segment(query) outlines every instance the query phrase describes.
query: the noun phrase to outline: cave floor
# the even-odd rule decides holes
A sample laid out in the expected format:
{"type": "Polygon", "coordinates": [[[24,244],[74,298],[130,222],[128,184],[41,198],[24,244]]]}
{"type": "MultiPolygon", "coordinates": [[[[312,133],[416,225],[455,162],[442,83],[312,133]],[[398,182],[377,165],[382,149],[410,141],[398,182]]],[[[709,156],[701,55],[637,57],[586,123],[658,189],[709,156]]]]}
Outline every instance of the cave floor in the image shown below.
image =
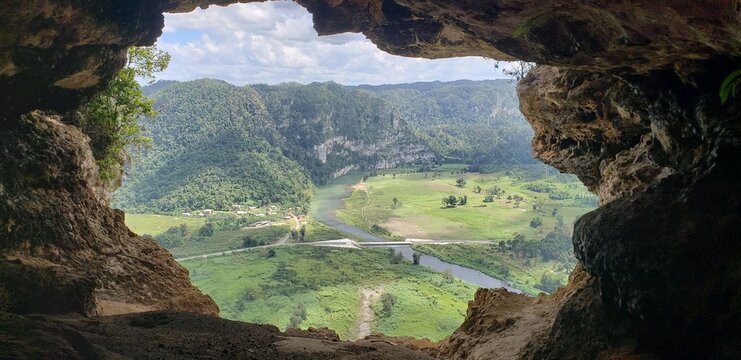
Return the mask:
{"type": "Polygon", "coordinates": [[[93,318],[74,316],[21,315],[0,314],[0,359],[359,359],[433,359],[426,354],[384,339],[376,338],[354,342],[339,341],[331,334],[321,332],[289,331],[289,335],[282,333],[274,326],[243,323],[198,314],[165,312],[144,313],[93,318]]]}

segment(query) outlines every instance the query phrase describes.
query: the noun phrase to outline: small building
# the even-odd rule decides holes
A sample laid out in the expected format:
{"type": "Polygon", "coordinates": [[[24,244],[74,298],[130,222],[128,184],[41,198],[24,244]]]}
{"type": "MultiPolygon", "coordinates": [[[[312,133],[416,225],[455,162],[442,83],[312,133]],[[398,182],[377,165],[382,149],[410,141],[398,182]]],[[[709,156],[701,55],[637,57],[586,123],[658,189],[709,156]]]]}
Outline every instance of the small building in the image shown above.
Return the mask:
{"type": "Polygon", "coordinates": [[[250,206],[249,208],[250,210],[254,210],[258,208],[254,206],[250,206]]]}
{"type": "Polygon", "coordinates": [[[255,216],[259,217],[263,217],[267,216],[263,213],[258,213],[256,214],[255,215],[255,216]]]}
{"type": "Polygon", "coordinates": [[[204,214],[209,215],[213,213],[213,209],[206,209],[202,210],[202,214],[203,212],[204,214]]]}
{"type": "Polygon", "coordinates": [[[267,214],[273,216],[278,215],[276,212],[270,212],[267,214]]]}
{"type": "Polygon", "coordinates": [[[241,209],[241,205],[239,204],[233,204],[232,207],[233,210],[239,210],[241,209]]]}
{"type": "Polygon", "coordinates": [[[240,211],[236,211],[236,214],[239,215],[244,215],[248,214],[248,212],[239,210],[240,211]]]}
{"type": "Polygon", "coordinates": [[[183,213],[182,214],[182,215],[187,217],[191,217],[193,215],[189,212],[185,212],[183,213]]]}

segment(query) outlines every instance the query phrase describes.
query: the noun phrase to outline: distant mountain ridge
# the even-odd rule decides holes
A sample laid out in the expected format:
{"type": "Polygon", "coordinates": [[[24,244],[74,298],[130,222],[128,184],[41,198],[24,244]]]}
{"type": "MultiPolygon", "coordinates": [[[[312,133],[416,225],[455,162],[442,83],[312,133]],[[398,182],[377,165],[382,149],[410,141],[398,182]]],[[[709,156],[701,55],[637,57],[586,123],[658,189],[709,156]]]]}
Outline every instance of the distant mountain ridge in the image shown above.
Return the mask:
{"type": "Polygon", "coordinates": [[[345,86],[330,82],[322,83],[236,86],[220,80],[203,79],[189,82],[163,81],[143,87],[143,92],[154,100],[159,116],[142,120],[147,133],[153,140],[153,148],[136,155],[122,186],[114,195],[114,205],[132,211],[154,211],[171,212],[203,208],[227,209],[234,203],[255,204],[280,203],[290,206],[307,207],[315,184],[322,184],[348,172],[445,161],[478,164],[526,163],[531,161],[529,154],[530,129],[519,112],[513,84],[505,80],[436,82],[373,86],[345,86]]]}
{"type": "Polygon", "coordinates": [[[237,86],[218,80],[206,79],[188,82],[172,82],[153,90],[149,87],[144,89],[154,101],[159,114],[154,119],[143,119],[146,132],[153,140],[152,148],[137,154],[125,177],[123,186],[114,194],[114,205],[132,211],[151,211],[172,212],[206,208],[225,209],[236,203],[257,205],[279,203],[289,206],[307,207],[315,183],[320,184],[354,170],[381,168],[435,161],[436,155],[393,110],[380,98],[332,83],[237,86]]]}

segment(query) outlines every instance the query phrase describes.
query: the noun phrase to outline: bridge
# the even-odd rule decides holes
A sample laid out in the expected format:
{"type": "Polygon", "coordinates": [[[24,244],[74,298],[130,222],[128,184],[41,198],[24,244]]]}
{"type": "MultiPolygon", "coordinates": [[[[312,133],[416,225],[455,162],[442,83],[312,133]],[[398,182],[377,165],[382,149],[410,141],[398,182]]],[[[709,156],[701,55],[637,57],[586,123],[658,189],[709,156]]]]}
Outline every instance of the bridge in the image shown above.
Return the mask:
{"type": "Polygon", "coordinates": [[[486,241],[458,240],[440,240],[418,239],[406,239],[403,241],[382,241],[378,242],[366,241],[357,241],[345,238],[344,239],[328,240],[309,243],[305,243],[305,245],[313,246],[347,248],[358,248],[379,247],[402,246],[407,246],[415,244],[440,245],[461,244],[473,242],[480,243],[486,243],[486,241]]]}
{"type": "Polygon", "coordinates": [[[403,241],[381,241],[377,242],[365,241],[357,241],[346,238],[341,239],[302,243],[288,243],[279,241],[273,244],[260,246],[228,250],[206,254],[196,255],[174,259],[177,261],[183,261],[195,259],[206,259],[210,257],[229,255],[264,248],[287,246],[309,246],[359,249],[373,247],[383,247],[406,246],[417,244],[440,245],[474,243],[485,244],[491,241],[479,240],[441,240],[419,239],[412,239],[408,238],[403,241]]]}

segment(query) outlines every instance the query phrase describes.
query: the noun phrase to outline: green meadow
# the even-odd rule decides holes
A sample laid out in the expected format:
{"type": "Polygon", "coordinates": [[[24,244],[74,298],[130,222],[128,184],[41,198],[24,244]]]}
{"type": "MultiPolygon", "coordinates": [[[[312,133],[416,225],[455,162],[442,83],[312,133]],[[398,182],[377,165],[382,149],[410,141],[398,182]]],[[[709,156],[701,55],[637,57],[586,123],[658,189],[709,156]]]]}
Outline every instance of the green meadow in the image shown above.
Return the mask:
{"type": "Polygon", "coordinates": [[[371,307],[375,315],[371,330],[393,336],[410,336],[440,340],[453,332],[462,322],[467,306],[475,291],[475,286],[420,266],[416,266],[405,260],[395,260],[388,249],[339,249],[304,247],[281,247],[273,249],[259,249],[233,255],[183,261],[182,263],[190,272],[193,283],[215,300],[220,307],[222,317],[248,322],[274,324],[283,330],[291,325],[302,327],[328,327],[334,329],[344,339],[355,338],[360,320],[361,290],[366,289],[379,289],[394,300],[385,304],[378,299],[371,307]],[[430,320],[430,314],[435,314],[435,318],[430,320]]]}
{"type": "Polygon", "coordinates": [[[252,228],[242,226],[234,222],[237,217],[228,213],[220,213],[208,218],[198,218],[168,215],[150,214],[126,214],[126,224],[134,233],[151,235],[177,258],[221,252],[244,247],[245,239],[252,239],[255,245],[263,245],[273,243],[288,233],[291,227],[281,220],[271,219],[276,221],[270,226],[252,228]],[[215,224],[213,233],[207,236],[199,236],[199,229],[208,222],[215,224]]]}
{"type": "Polygon", "coordinates": [[[594,198],[578,180],[556,176],[529,176],[527,167],[522,171],[500,171],[488,174],[462,172],[460,168],[448,167],[426,172],[414,172],[403,169],[386,170],[356,185],[351,195],[338,212],[338,217],[348,224],[371,231],[379,226],[391,233],[391,237],[461,240],[498,240],[511,238],[514,233],[521,233],[528,239],[541,238],[557,224],[559,215],[568,228],[578,216],[594,208],[594,198]],[[467,198],[467,205],[447,208],[442,205],[442,198],[451,196],[467,198]],[[484,202],[488,189],[498,189],[502,192],[490,202],[484,202]],[[536,216],[543,224],[531,228],[530,223],[536,216]],[[507,198],[516,196],[524,198],[519,203],[507,198]],[[458,186],[456,182],[459,178],[466,182],[464,186],[458,186]],[[482,188],[480,193],[473,191],[477,187],[482,188]]]}
{"type": "Polygon", "coordinates": [[[125,218],[126,225],[134,232],[140,235],[148,235],[155,236],[165,232],[170,228],[185,224],[192,228],[198,228],[207,222],[205,218],[154,214],[142,214],[126,213],[125,218]]]}

